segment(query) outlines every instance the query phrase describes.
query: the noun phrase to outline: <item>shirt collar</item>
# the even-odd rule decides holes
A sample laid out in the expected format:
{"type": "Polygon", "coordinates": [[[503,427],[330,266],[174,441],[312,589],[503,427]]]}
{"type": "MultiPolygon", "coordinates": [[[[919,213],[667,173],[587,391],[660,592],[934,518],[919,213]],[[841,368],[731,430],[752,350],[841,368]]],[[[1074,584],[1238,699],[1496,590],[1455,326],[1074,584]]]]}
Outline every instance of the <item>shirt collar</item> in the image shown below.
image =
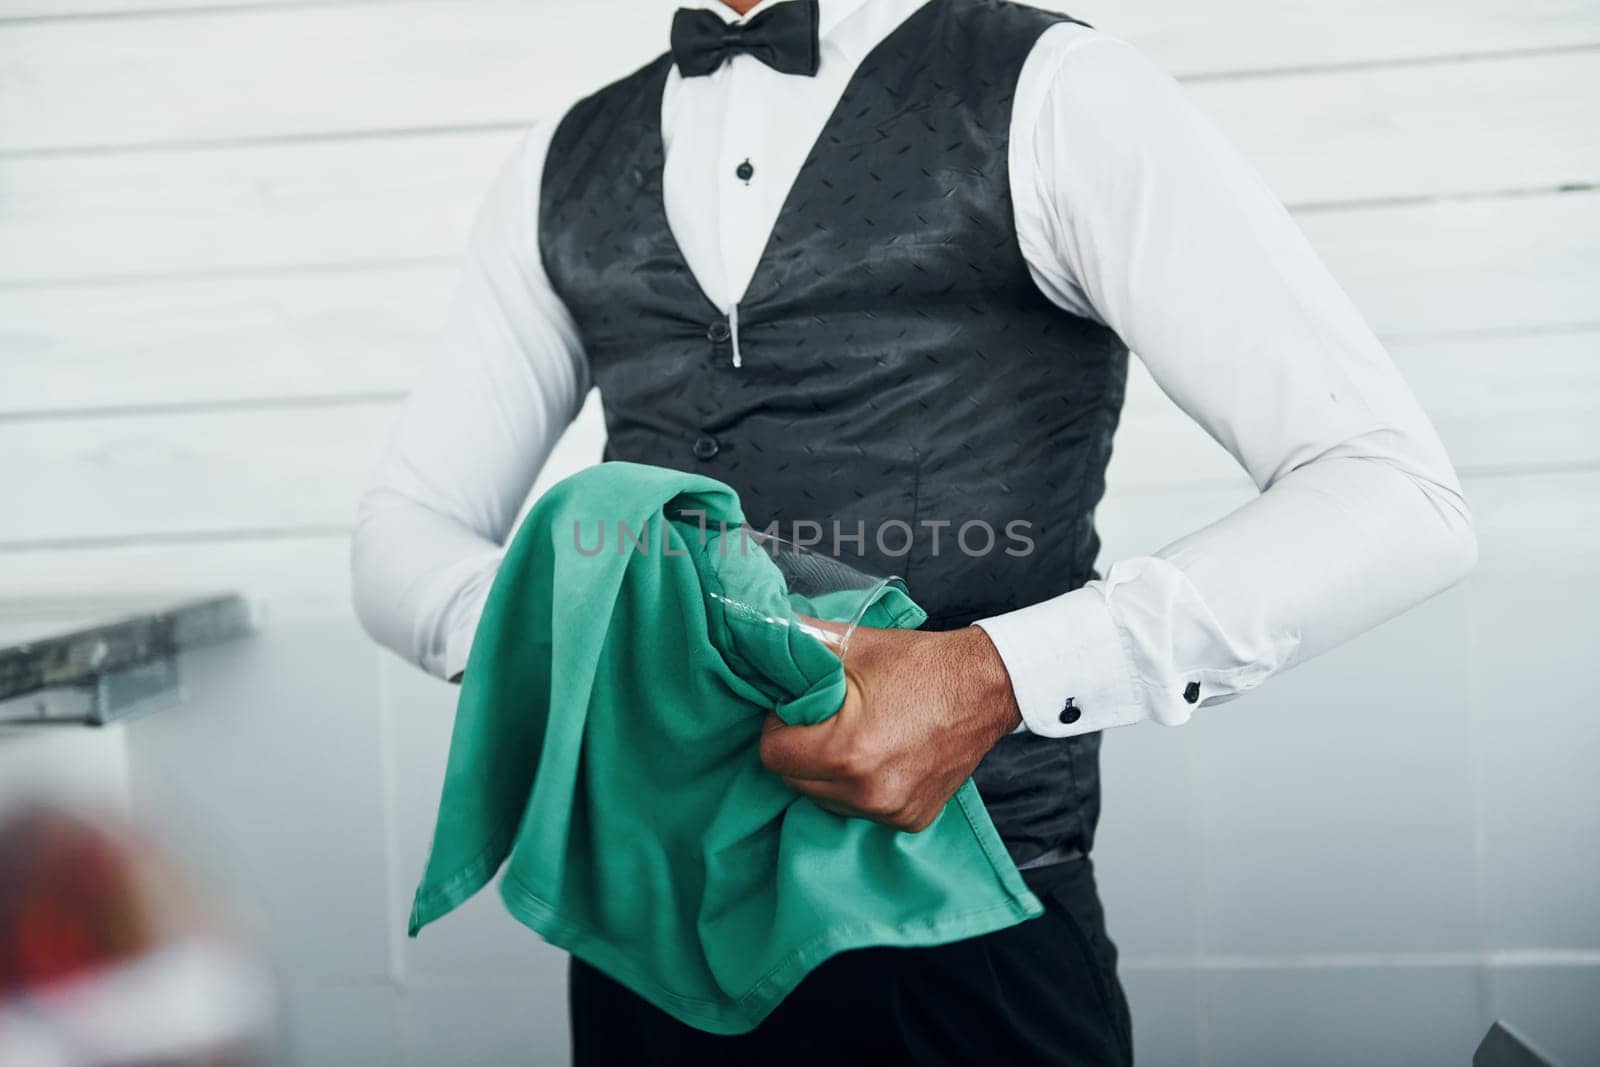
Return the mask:
{"type": "MultiPolygon", "coordinates": [[[[829,34],[869,0],[819,0],[818,36],[826,44],[829,34]]],[[[742,17],[720,0],[682,0],[673,6],[709,10],[730,23],[745,22],[762,12],[789,0],[762,0],[742,17]]]]}

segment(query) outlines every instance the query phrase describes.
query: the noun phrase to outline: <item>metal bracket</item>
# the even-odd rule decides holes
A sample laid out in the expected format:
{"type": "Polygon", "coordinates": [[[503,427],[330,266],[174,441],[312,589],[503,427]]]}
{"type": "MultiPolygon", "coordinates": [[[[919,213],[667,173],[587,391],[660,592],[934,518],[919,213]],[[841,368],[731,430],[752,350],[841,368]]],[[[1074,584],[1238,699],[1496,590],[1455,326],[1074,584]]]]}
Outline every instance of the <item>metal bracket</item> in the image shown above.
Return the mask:
{"type": "Polygon", "coordinates": [[[89,685],[50,687],[0,703],[0,726],[71,725],[101,726],[184,701],[185,696],[176,655],[168,655],[147,662],[98,674],[89,685]]]}

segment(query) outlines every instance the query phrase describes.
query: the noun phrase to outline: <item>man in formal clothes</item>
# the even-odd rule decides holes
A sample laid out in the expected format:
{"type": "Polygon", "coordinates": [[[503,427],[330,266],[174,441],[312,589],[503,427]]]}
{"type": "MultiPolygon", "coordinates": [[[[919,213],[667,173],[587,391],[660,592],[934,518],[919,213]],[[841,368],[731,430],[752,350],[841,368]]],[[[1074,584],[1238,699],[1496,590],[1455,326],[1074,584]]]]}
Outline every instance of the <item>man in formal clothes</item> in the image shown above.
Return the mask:
{"type": "Polygon", "coordinates": [[[699,471],[734,486],[753,525],[826,530],[821,547],[864,569],[902,575],[931,618],[922,632],[858,631],[850,650],[851,696],[835,718],[812,728],[769,723],[760,752],[767,767],[826,807],[911,830],[924,826],[970,774],[1012,857],[1047,907],[1043,917],[991,935],[927,949],[866,949],[830,959],[752,1034],[720,1038],[688,1028],[576,959],[569,980],[577,1063],[859,1062],[1123,1064],[1132,1059],[1129,1019],[1088,860],[1099,808],[1100,732],[1145,721],[1173,725],[1383,621],[1458,580],[1476,557],[1470,517],[1441,444],[1381,346],[1262,181],[1171,80],[1125,43],[1057,14],[991,0],[700,0],[675,14],[668,53],[532,129],[501,174],[478,218],[444,349],[406,405],[360,515],[352,555],[358,610],[373,635],[440,677],[459,677],[503,543],[542,464],[594,385],[604,406],[608,457],[699,471]],[[1099,576],[1094,518],[1122,401],[1130,346],[1162,389],[1240,462],[1262,492],[1248,504],[1151,555],[1115,561],[1099,576]]]}

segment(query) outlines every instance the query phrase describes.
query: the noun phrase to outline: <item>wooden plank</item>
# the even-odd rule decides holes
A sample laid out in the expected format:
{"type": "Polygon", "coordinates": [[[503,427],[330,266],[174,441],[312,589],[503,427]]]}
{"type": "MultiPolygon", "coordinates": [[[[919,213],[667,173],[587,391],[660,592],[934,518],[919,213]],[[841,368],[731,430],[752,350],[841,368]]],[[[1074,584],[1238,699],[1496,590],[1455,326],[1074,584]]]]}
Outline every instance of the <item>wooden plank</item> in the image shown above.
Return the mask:
{"type": "Polygon", "coordinates": [[[362,131],[526,123],[628,72],[664,50],[672,7],[654,0],[612,0],[602,20],[581,0],[472,4],[438,1],[272,8],[163,18],[48,22],[0,28],[0,65],[14,86],[0,101],[0,147],[6,150],[89,145],[163,144],[362,131]],[[107,86],[117,86],[117,106],[107,106],[107,86]]]}
{"type": "Polygon", "coordinates": [[[1468,473],[1581,465],[1600,466],[1600,330],[1591,329],[1521,337],[1493,337],[1409,342],[1393,346],[1392,354],[1432,419],[1457,466],[1468,473]]]}
{"type": "MultiPolygon", "coordinates": [[[[12,502],[0,530],[0,544],[105,538],[162,538],[340,529],[347,525],[393,410],[390,404],[336,404],[243,411],[100,415],[0,422],[0,451],[10,461],[0,468],[0,497],[12,502]]],[[[1468,473],[1600,465],[1600,436],[1592,414],[1600,404],[1595,332],[1559,336],[1472,340],[1401,347],[1396,355],[1439,426],[1458,465],[1468,473]]],[[[1233,460],[1163,398],[1141,370],[1136,373],[1110,476],[1113,496],[1245,487],[1233,460]]],[[[584,417],[567,436],[540,484],[544,486],[597,459],[603,434],[593,397],[584,417]]]]}
{"type": "MultiPolygon", "coordinates": [[[[440,265],[118,285],[0,289],[0,415],[45,411],[360,395],[403,390],[435,343],[454,268],[440,265]]],[[[1592,193],[1543,198],[1379,208],[1314,214],[1304,220],[1341,278],[1380,333],[1407,335],[1474,330],[1514,330],[1584,322],[1593,319],[1592,293],[1600,276],[1600,203],[1592,193]]],[[[354,223],[351,215],[334,211],[308,220],[284,220],[309,232],[317,221],[354,223]]],[[[264,227],[260,232],[279,241],[278,254],[292,258],[291,238],[264,227]]],[[[129,219],[117,227],[143,226],[140,240],[155,240],[158,226],[129,219]]],[[[250,235],[242,227],[227,237],[237,253],[250,235]]]]}
{"type": "Polygon", "coordinates": [[[5,386],[0,392],[0,416],[55,411],[333,398],[399,392],[408,388],[427,353],[434,347],[452,287],[453,270],[445,265],[420,267],[122,285],[0,290],[0,359],[5,386]]]}
{"type": "MultiPolygon", "coordinates": [[[[9,160],[0,171],[0,285],[380,262],[455,255],[463,243],[466,226],[488,183],[517,140],[514,133],[472,133],[286,145],[254,145],[215,151],[184,150],[9,160]]],[[[1332,260],[1395,271],[1383,288],[1405,301],[1416,284],[1412,255],[1402,252],[1407,241],[1459,243],[1460,271],[1515,270],[1514,259],[1540,253],[1550,241],[1559,245],[1572,224],[1594,230],[1596,194],[1579,192],[1557,197],[1423,205],[1400,204],[1305,215],[1305,225],[1332,260]],[[1520,231],[1524,225],[1540,231],[1529,238],[1520,231]]],[[[1504,316],[1506,308],[1467,308],[1469,314],[1504,316]]],[[[1585,262],[1583,249],[1573,249],[1573,265],[1585,262]]],[[[1547,279],[1529,277],[1541,289],[1547,279]]]]}
{"type": "MultiPolygon", "coordinates": [[[[1580,330],[1565,333],[1447,339],[1394,344],[1390,351],[1440,435],[1458,471],[1465,475],[1600,465],[1600,330],[1580,330]]],[[[1141,365],[1134,364],[1128,398],[1107,481],[1112,496],[1249,487],[1248,479],[1229,455],[1164,396],[1141,365]]]]}
{"type": "Polygon", "coordinates": [[[175,274],[298,268],[453,256],[461,249],[472,213],[518,137],[507,132],[439,137],[406,137],[389,140],[239,147],[223,151],[169,151],[123,155],[9,160],[0,169],[0,283],[149,278],[175,274]]]}
{"type": "MultiPolygon", "coordinates": [[[[63,19],[0,24],[0,68],[8,71],[8,92],[0,102],[0,129],[5,147],[166,142],[528,120],[627,71],[664,49],[671,7],[651,0],[612,0],[602,20],[581,0],[393,0],[381,3],[255,4],[147,18],[63,19]],[[116,85],[118,106],[107,107],[106,85],[116,85]]],[[[1341,65],[1548,48],[1600,42],[1600,13],[1582,0],[1540,0],[1512,9],[1478,0],[1467,4],[1362,2],[1338,6],[1244,0],[1201,7],[1172,0],[1136,5],[1094,0],[1063,6],[1130,40],[1180,75],[1341,65]]],[[[49,6],[48,14],[104,9],[105,0],[0,0],[0,14],[22,14],[21,5],[49,6]]]]}
{"type": "MultiPolygon", "coordinates": [[[[111,596],[236,589],[265,607],[265,622],[350,614],[347,536],[332,534],[240,537],[178,542],[154,540],[112,545],[65,546],[0,552],[0,586],[13,596],[58,597],[93,588],[111,596]]],[[[1148,553],[1220,517],[1250,498],[1251,490],[1235,486],[1119,495],[1103,504],[1098,519],[1108,559],[1148,553]]],[[[1476,515],[1482,534],[1487,524],[1513,522],[1523,546],[1522,563],[1529,559],[1527,535],[1544,530],[1577,552],[1592,541],[1582,528],[1550,523],[1534,517],[1571,511],[1577,493],[1591,510],[1600,502],[1600,473],[1581,471],[1465,479],[1469,499],[1483,502],[1476,515]],[[1516,505],[1489,507],[1508,499],[1516,505]]],[[[1509,555],[1485,557],[1484,564],[1509,571],[1523,564],[1509,555]]]]}
{"type": "Polygon", "coordinates": [[[1445,64],[1201,82],[1190,89],[1197,102],[1260,168],[1275,192],[1289,204],[1312,204],[1546,188],[1600,180],[1600,134],[1585,102],[1600,95],[1600,63],[1593,52],[1456,62],[1445,64]]]}
{"type": "Polygon", "coordinates": [[[1590,190],[1557,195],[1482,199],[1303,213],[1299,222],[1336,277],[1380,333],[1395,335],[1519,329],[1594,323],[1596,282],[1600,277],[1600,191],[1590,190]]]}
{"type": "MultiPolygon", "coordinates": [[[[75,541],[167,538],[206,539],[335,533],[348,528],[397,407],[392,403],[347,403],[238,411],[100,415],[0,422],[0,498],[8,503],[0,518],[0,550],[51,546],[75,541]]],[[[603,435],[597,402],[592,399],[581,418],[566,434],[536,486],[540,489],[599,458],[603,435]]]]}
{"type": "Polygon", "coordinates": [[[1585,0],[1539,0],[1512,7],[1475,0],[1457,4],[1447,0],[1363,0],[1331,6],[1311,0],[1227,0],[1218,4],[1195,4],[1177,0],[1148,0],[1134,5],[1122,0],[1075,0],[1062,6],[1080,18],[1135,43],[1172,70],[1189,75],[1417,61],[1440,57],[1536,50],[1600,41],[1600,11],[1585,0]]]}
{"type": "MultiPolygon", "coordinates": [[[[170,12],[196,12],[273,6],[292,7],[319,3],[327,0],[0,0],[0,21],[23,20],[74,19],[99,16],[118,16],[163,15],[170,12]]],[[[346,3],[383,2],[388,0],[333,0],[346,3]]]]}
{"type": "MultiPolygon", "coordinates": [[[[451,2],[314,6],[149,19],[70,21],[0,27],[0,69],[7,71],[10,91],[0,96],[0,151],[164,144],[527,123],[634,67],[661,49],[668,9],[650,0],[630,0],[609,19],[595,20],[578,0],[476,5],[468,15],[451,2]],[[108,107],[104,86],[117,85],[119,106],[108,107]],[[204,86],[204,107],[196,104],[196,86],[204,86]]],[[[1290,199],[1385,195],[1540,184],[1594,177],[1600,142],[1584,125],[1580,102],[1593,96],[1599,79],[1591,54],[1542,56],[1198,84],[1197,97],[1265,167],[1290,199]]]]}
{"type": "MultiPolygon", "coordinates": [[[[0,418],[50,413],[391,396],[406,390],[435,345],[451,283],[450,268],[431,267],[354,273],[59,289],[0,291],[0,366],[5,367],[0,418]]],[[[1594,330],[1397,342],[1390,348],[1460,462],[1477,467],[1497,463],[1492,428],[1505,413],[1513,423],[1550,436],[1584,429],[1584,414],[1600,408],[1600,335],[1594,330]]],[[[1162,419],[1189,424],[1135,364],[1125,422],[1162,419]]],[[[1535,459],[1555,454],[1549,443],[1525,446],[1535,459]]],[[[1186,433],[1178,450],[1206,451],[1186,433]]]]}
{"type": "MultiPolygon", "coordinates": [[[[325,514],[294,501],[305,481],[282,461],[282,451],[256,455],[245,479],[275,502],[277,515],[328,519],[328,530],[267,529],[231,532],[216,523],[178,532],[155,511],[163,494],[157,489],[128,510],[112,512],[117,500],[107,500],[101,518],[82,528],[109,541],[75,540],[66,526],[46,526],[53,543],[21,546],[0,544],[0,587],[9,597],[54,598],[93,589],[103,596],[168,595],[238,590],[264,611],[264,623],[351,614],[348,525],[366,475],[353,476],[354,463],[334,461],[328,469],[339,484],[321,496],[335,506],[325,514]]],[[[551,485],[599,460],[603,431],[597,395],[592,394],[582,413],[559,443],[534,486],[522,514],[551,485]]],[[[369,428],[374,421],[386,422],[393,408],[384,408],[357,419],[293,420],[278,413],[278,420],[295,432],[312,434],[320,444],[343,452],[368,454],[377,446],[369,428]]],[[[220,450],[217,436],[205,432],[224,424],[215,417],[171,421],[170,442],[187,435],[192,453],[220,450]]],[[[106,456],[85,449],[78,461],[68,460],[78,487],[100,492],[112,478],[105,473],[106,456]]],[[[217,467],[191,462],[184,473],[197,477],[187,491],[202,498],[218,488],[217,467]]],[[[100,440],[110,439],[104,428],[127,427],[132,420],[107,420],[99,424],[100,440]]],[[[182,476],[176,469],[157,473],[156,482],[182,476]]],[[[19,464],[0,466],[0,485],[19,464]]],[[[10,538],[13,526],[0,524],[0,538],[10,538]]],[[[223,495],[236,500],[237,491],[222,485],[223,495]]],[[[250,436],[263,437],[259,424],[250,436]]]]}
{"type": "Polygon", "coordinates": [[[335,530],[350,525],[358,489],[367,476],[392,413],[392,404],[350,404],[305,409],[81,417],[0,423],[0,453],[8,457],[0,472],[0,497],[8,502],[0,527],[0,546],[79,539],[335,530]]]}
{"type": "Polygon", "coordinates": [[[136,542],[111,546],[90,545],[0,551],[0,585],[10,597],[54,597],[81,595],[86,588],[112,596],[237,590],[264,609],[265,624],[292,619],[350,615],[349,537],[335,534],[246,537],[191,542],[136,542]]]}

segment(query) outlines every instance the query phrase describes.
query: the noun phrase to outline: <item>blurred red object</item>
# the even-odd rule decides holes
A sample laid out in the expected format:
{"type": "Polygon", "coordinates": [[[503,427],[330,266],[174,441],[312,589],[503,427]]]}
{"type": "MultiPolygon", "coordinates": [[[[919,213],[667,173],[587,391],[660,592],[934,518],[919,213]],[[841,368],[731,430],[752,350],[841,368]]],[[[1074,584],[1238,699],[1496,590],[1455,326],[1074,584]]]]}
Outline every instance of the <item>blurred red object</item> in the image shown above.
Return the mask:
{"type": "Polygon", "coordinates": [[[134,1067],[138,1065],[251,1065],[270,1061],[276,1039],[277,989],[270,971],[198,900],[155,844],[113,820],[97,819],[39,804],[0,819],[0,1067],[134,1067]]]}
{"type": "Polygon", "coordinates": [[[132,845],[106,829],[61,811],[36,807],[0,824],[0,980],[0,998],[50,984],[120,961],[127,961],[154,947],[156,922],[150,913],[149,874],[132,845]]]}

